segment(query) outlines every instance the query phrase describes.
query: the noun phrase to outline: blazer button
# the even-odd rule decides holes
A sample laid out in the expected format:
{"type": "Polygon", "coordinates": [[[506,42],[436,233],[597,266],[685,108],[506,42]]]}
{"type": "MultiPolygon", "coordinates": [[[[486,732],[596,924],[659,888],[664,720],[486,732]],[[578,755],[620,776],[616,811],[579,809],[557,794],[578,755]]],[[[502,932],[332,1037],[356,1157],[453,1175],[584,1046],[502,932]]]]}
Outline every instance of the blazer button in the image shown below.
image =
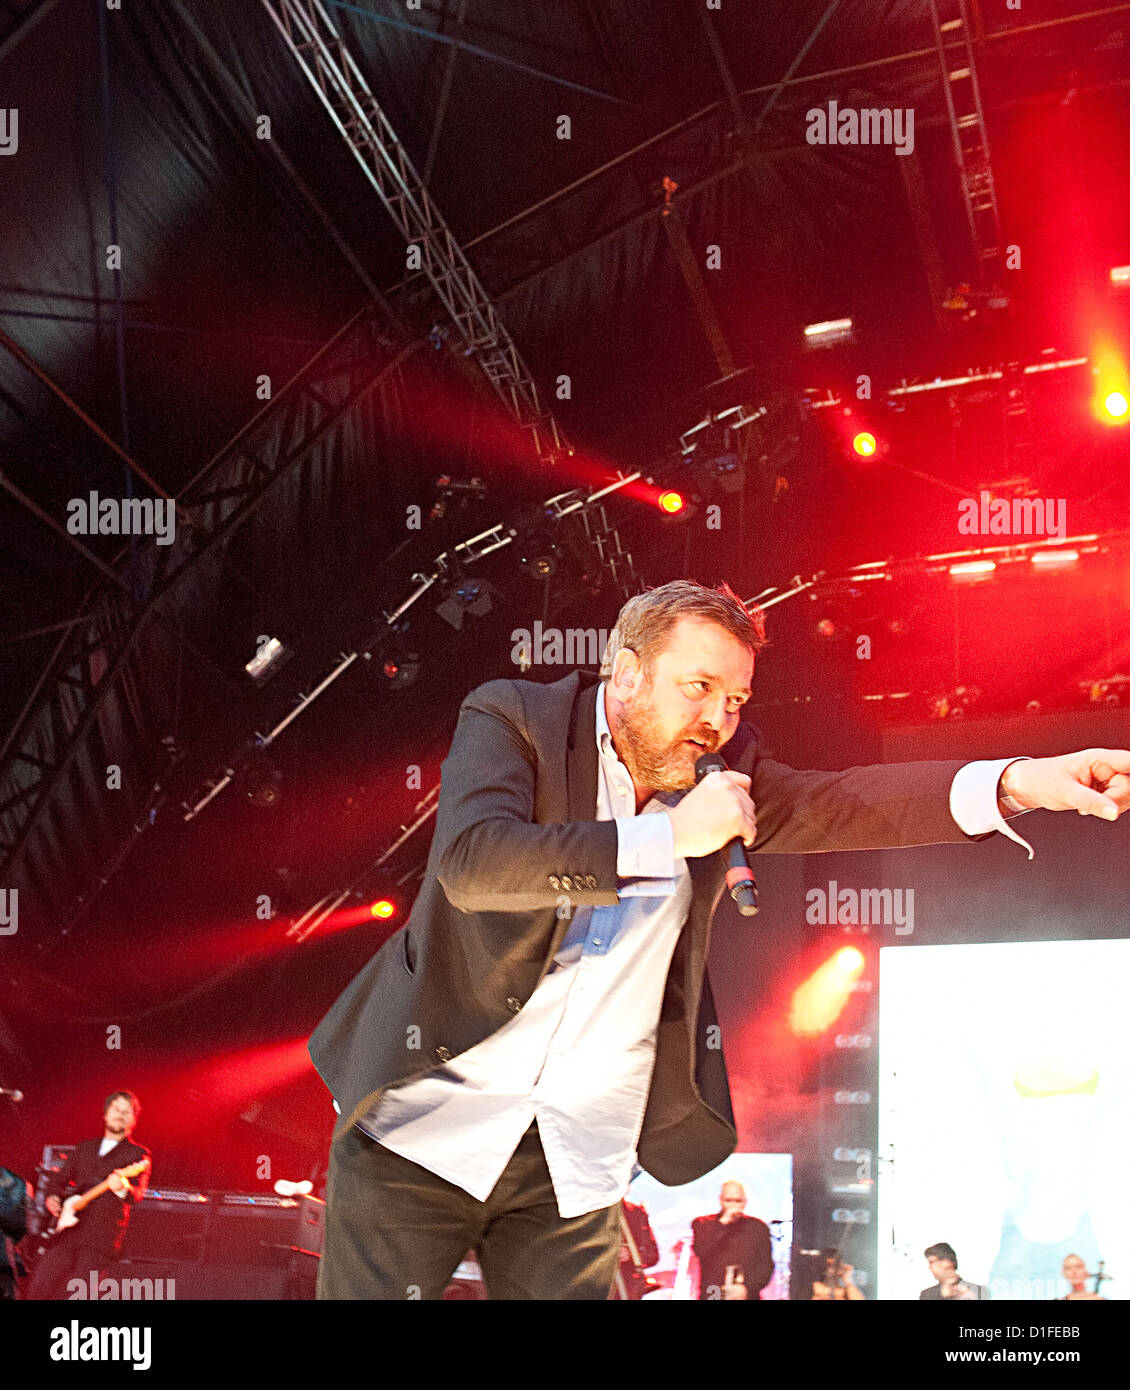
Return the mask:
{"type": "Polygon", "coordinates": [[[452,1055],[449,1049],[443,1046],[440,1046],[435,1049],[435,1056],[441,1061],[449,1061],[452,1055]]]}
{"type": "Polygon", "coordinates": [[[551,887],[555,889],[560,889],[561,885],[561,881],[559,877],[555,875],[548,875],[548,881],[551,887]]]}
{"type": "Polygon", "coordinates": [[[560,886],[567,891],[571,891],[573,887],[573,881],[567,874],[561,877],[560,886]]]}
{"type": "Polygon", "coordinates": [[[522,1001],[516,997],[512,996],[507,998],[506,1003],[511,1012],[516,1013],[522,1008],[522,1001]]]}
{"type": "Polygon", "coordinates": [[[598,885],[598,881],[596,877],[592,875],[588,875],[586,879],[586,884],[589,889],[596,889],[598,885]]]}

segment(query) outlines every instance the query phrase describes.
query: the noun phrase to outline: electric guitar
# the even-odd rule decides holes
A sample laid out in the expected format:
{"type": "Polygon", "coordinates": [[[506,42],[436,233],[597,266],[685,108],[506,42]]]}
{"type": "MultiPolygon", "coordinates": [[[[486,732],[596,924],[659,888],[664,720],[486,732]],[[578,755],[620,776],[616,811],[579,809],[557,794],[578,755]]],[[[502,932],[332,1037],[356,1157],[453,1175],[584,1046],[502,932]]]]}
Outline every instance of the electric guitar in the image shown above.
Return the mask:
{"type": "Polygon", "coordinates": [[[150,1159],[145,1158],[115,1171],[94,1187],[82,1194],[75,1194],[66,1199],[53,1227],[46,1235],[48,1239],[55,1239],[64,1231],[78,1224],[79,1214],[92,1202],[111,1189],[111,1180],[115,1175],[127,1180],[149,1170],[151,1163],[150,1159]]]}

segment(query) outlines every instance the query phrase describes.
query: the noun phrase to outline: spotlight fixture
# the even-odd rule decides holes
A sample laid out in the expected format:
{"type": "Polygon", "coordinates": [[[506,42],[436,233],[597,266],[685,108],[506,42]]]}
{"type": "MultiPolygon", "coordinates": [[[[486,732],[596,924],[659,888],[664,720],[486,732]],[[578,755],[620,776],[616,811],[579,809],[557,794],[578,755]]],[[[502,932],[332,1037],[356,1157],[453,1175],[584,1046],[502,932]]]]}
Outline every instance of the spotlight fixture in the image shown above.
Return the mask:
{"type": "Polygon", "coordinates": [[[1092,409],[1095,416],[1105,424],[1123,426],[1130,418],[1130,377],[1121,351],[1110,343],[1103,342],[1098,344],[1092,358],[1092,374],[1094,378],[1094,394],[1092,400],[1092,409]]]}
{"type": "Polygon", "coordinates": [[[838,343],[853,341],[853,326],[850,317],[808,325],[804,329],[805,346],[809,349],[828,348],[838,343]]]}
{"type": "Polygon", "coordinates": [[[294,653],[278,639],[265,634],[258,639],[256,655],[243,668],[257,685],[261,685],[276,674],[294,653]]]}
{"type": "Polygon", "coordinates": [[[890,442],[876,426],[873,411],[862,415],[850,405],[846,405],[836,412],[831,421],[840,448],[850,461],[879,462],[890,453],[890,442]]]}
{"type": "Polygon", "coordinates": [[[508,528],[520,565],[532,578],[542,581],[552,578],[557,572],[562,562],[562,553],[557,541],[544,522],[544,514],[539,511],[531,516],[521,519],[508,528]]]}
{"type": "Polygon", "coordinates": [[[411,650],[406,642],[397,635],[383,640],[374,650],[363,652],[364,660],[372,663],[372,668],[383,686],[393,690],[402,690],[412,685],[417,679],[421,666],[421,661],[418,652],[411,650]]]}
{"type": "Polygon", "coordinates": [[[461,577],[452,581],[444,590],[445,599],[435,610],[444,621],[457,630],[461,630],[465,616],[468,612],[473,616],[480,617],[488,615],[493,609],[493,597],[497,592],[489,582],[480,578],[461,577]]]}
{"type": "Polygon", "coordinates": [[[410,623],[403,619],[389,626],[387,623],[365,641],[358,643],[358,648],[370,671],[382,686],[399,691],[413,684],[417,678],[422,664],[419,654],[409,639],[410,623]]]}
{"type": "Polygon", "coordinates": [[[732,493],[742,492],[745,482],[745,472],[738,454],[732,451],[724,451],[705,462],[705,470],[708,476],[716,481],[721,490],[732,493]]]}
{"type": "Polygon", "coordinates": [[[383,680],[393,689],[403,689],[415,682],[421,665],[417,653],[405,653],[402,657],[391,653],[382,654],[378,670],[383,680]]]}
{"type": "Polygon", "coordinates": [[[282,800],[281,775],[278,770],[262,753],[254,755],[249,762],[245,772],[245,786],[247,798],[251,804],[261,809],[269,809],[274,807],[282,800]]]}

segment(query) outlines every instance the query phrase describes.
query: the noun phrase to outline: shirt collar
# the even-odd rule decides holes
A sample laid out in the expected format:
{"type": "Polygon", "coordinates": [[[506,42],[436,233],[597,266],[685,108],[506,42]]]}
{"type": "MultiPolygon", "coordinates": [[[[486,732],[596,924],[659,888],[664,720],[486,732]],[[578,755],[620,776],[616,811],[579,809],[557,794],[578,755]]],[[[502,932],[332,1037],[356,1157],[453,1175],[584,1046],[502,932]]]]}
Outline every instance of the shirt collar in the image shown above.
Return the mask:
{"type": "Polygon", "coordinates": [[[596,733],[598,753],[607,758],[618,761],[618,756],[616,752],[610,731],[605,708],[605,701],[607,689],[606,685],[602,681],[596,702],[596,733]]]}

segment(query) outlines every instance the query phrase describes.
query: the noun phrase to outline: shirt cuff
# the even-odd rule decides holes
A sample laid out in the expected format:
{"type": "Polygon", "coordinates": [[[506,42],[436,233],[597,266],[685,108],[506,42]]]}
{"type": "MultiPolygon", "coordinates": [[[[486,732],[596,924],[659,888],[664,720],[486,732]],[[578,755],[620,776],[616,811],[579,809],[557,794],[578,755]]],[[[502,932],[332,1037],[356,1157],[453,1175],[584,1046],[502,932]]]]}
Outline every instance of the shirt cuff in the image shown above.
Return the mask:
{"type": "Polygon", "coordinates": [[[1014,762],[1028,760],[1026,756],[994,760],[974,761],[960,768],[951,786],[949,805],[952,817],[961,830],[968,835],[972,836],[998,831],[1027,849],[1029,859],[1034,858],[1034,849],[1012,829],[1000,812],[998,804],[998,786],[1005,769],[1014,762]]]}
{"type": "Polygon", "coordinates": [[[668,896],[674,893],[676,865],[674,850],[674,831],[669,817],[662,813],[616,818],[618,840],[617,875],[620,880],[632,880],[618,885],[619,897],[648,896],[668,896]]]}

